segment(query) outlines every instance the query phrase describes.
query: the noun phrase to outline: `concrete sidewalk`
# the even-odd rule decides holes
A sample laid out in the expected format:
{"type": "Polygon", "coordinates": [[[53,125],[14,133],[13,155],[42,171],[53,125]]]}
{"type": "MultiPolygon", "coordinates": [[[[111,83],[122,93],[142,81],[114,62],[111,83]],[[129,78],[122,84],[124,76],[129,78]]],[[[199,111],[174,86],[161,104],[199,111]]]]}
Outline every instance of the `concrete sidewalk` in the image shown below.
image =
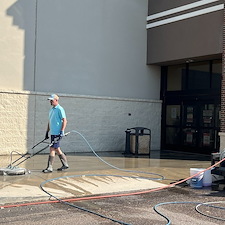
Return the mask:
{"type": "MultiPolygon", "coordinates": [[[[57,157],[55,161],[53,173],[45,174],[41,172],[46,166],[48,155],[37,155],[23,163],[19,167],[28,169],[32,172],[26,175],[8,176],[0,176],[0,205],[20,203],[21,202],[43,201],[47,201],[50,197],[40,189],[40,184],[45,181],[50,179],[56,179],[46,184],[45,189],[53,195],[59,198],[64,198],[79,197],[114,193],[131,192],[150,189],[160,187],[168,184],[173,181],[188,177],[190,173],[190,168],[206,168],[210,166],[210,161],[203,156],[189,157],[183,160],[177,157],[180,153],[172,152],[172,155],[167,154],[163,154],[155,150],[150,158],[140,156],[137,158],[133,156],[129,157],[124,157],[123,153],[99,153],[103,160],[118,168],[134,171],[159,174],[167,178],[161,181],[149,180],[152,178],[161,178],[156,175],[149,175],[136,172],[126,172],[111,167],[100,160],[91,153],[78,153],[75,155],[67,155],[70,167],[66,172],[57,172],[56,169],[61,166],[57,157]],[[58,179],[58,177],[65,177],[58,179]]],[[[6,156],[1,156],[1,168],[6,167],[10,163],[10,158],[6,156]]]]}

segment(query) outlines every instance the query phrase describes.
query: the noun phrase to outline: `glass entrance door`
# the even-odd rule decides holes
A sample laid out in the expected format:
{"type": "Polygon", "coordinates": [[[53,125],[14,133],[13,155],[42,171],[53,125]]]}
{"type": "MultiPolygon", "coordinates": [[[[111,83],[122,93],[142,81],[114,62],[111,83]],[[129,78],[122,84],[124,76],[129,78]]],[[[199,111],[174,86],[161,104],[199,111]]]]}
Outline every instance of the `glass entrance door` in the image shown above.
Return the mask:
{"type": "Polygon", "coordinates": [[[201,101],[184,101],[182,106],[183,110],[182,134],[182,145],[187,149],[196,151],[200,153],[209,153],[218,148],[218,142],[219,120],[219,106],[217,106],[212,103],[205,102],[201,101]]]}
{"type": "Polygon", "coordinates": [[[162,67],[161,86],[161,100],[163,101],[162,114],[162,127],[161,144],[162,148],[167,149],[200,153],[208,153],[217,151],[219,148],[219,142],[218,133],[220,128],[219,113],[220,109],[221,89],[222,59],[214,59],[216,60],[204,61],[199,61],[183,64],[166,66],[162,67]]]}

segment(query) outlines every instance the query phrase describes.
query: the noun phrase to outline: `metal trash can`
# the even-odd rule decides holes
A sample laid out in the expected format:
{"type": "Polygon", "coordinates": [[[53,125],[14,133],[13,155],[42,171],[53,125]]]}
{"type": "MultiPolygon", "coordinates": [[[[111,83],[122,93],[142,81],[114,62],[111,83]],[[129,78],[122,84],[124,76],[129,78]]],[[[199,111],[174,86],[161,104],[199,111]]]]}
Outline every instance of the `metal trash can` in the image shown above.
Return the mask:
{"type": "Polygon", "coordinates": [[[125,131],[126,133],[126,143],[125,150],[124,154],[135,154],[136,156],[140,154],[148,154],[150,158],[151,139],[151,130],[147,128],[141,127],[133,127],[135,128],[130,128],[125,131]]]}

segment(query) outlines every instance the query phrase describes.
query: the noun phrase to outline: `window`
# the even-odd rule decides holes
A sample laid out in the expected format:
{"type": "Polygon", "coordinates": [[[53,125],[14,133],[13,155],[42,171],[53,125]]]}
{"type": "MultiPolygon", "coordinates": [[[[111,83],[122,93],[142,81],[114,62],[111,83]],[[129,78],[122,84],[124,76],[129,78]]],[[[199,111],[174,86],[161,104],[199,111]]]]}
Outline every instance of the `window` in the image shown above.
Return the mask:
{"type": "Polygon", "coordinates": [[[168,67],[167,84],[167,90],[170,91],[178,91],[182,90],[182,75],[185,71],[185,65],[177,65],[175,66],[170,66],[168,67]]]}
{"type": "Polygon", "coordinates": [[[210,66],[209,62],[202,62],[200,63],[193,63],[189,64],[188,76],[187,81],[187,87],[189,90],[208,89],[210,88],[210,66]]]}
{"type": "Polygon", "coordinates": [[[190,90],[188,91],[197,90],[203,90],[212,89],[220,91],[221,87],[222,62],[221,60],[211,60],[213,61],[195,62],[186,64],[182,64],[178,65],[168,66],[167,75],[167,91],[175,91],[190,90]]]}
{"type": "Polygon", "coordinates": [[[221,87],[221,82],[222,68],[222,64],[221,60],[215,60],[214,62],[213,60],[212,67],[212,88],[215,89],[219,89],[220,91],[221,87]]]}

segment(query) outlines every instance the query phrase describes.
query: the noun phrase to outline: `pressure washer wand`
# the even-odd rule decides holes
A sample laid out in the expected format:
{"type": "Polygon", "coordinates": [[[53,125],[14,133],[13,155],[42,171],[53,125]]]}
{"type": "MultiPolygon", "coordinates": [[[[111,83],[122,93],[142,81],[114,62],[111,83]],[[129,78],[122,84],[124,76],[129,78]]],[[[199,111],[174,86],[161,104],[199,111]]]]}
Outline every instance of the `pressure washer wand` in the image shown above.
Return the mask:
{"type": "MultiPolygon", "coordinates": [[[[25,161],[38,154],[43,151],[49,147],[51,147],[53,144],[58,142],[62,137],[60,136],[57,137],[50,143],[46,146],[35,153],[26,157],[28,155],[27,153],[23,155],[19,158],[10,164],[9,166],[13,166],[12,165],[16,167],[17,166],[24,162],[25,161]],[[26,158],[15,165],[12,164],[14,164],[22,158],[26,158]]],[[[38,145],[44,142],[47,139],[45,139],[41,141],[35,145],[32,149],[36,147],[38,145]]],[[[66,136],[69,134],[70,134],[70,132],[66,132],[68,133],[65,133],[63,137],[66,136]]]]}
{"type": "MultiPolygon", "coordinates": [[[[21,157],[12,162],[12,154],[11,157],[11,162],[9,166],[11,166],[17,162],[22,158],[26,158],[26,159],[30,158],[31,157],[29,153],[21,154],[18,152],[16,152],[17,154],[21,155],[21,157]],[[29,157],[28,156],[29,154],[29,157]]],[[[37,146],[45,141],[47,139],[44,139],[38,143],[31,148],[33,149],[37,146]]],[[[11,151],[11,155],[14,151],[15,152],[14,150],[12,153],[11,151]]],[[[18,163],[17,165],[19,165],[18,163]]]]}
{"type": "MultiPolygon", "coordinates": [[[[42,143],[46,140],[48,139],[46,138],[44,139],[36,144],[37,145],[35,145],[31,148],[33,149],[37,146],[42,143]]],[[[68,132],[63,135],[66,136],[71,133],[69,132],[68,132]]],[[[57,141],[58,141],[58,140],[57,139],[57,141]]]]}
{"type": "Polygon", "coordinates": [[[32,147],[33,150],[36,146],[37,146],[42,143],[46,140],[48,140],[46,138],[44,139],[32,147]]]}
{"type": "MultiPolygon", "coordinates": [[[[37,152],[32,155],[29,155],[28,157],[24,157],[26,158],[15,165],[14,166],[16,167],[25,161],[38,154],[46,149],[50,146],[54,144],[52,143],[48,145],[37,152]]],[[[17,160],[15,161],[11,164],[11,165],[15,163],[17,161],[19,160],[17,160]]]]}

